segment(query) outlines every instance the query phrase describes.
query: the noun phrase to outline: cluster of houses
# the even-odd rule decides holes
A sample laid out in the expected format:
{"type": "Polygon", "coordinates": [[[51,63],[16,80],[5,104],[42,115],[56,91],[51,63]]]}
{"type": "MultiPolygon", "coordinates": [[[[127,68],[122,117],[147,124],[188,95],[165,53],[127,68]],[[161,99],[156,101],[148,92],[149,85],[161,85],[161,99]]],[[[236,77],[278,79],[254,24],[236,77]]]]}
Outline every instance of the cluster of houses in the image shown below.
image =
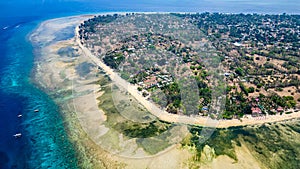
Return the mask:
{"type": "MultiPolygon", "coordinates": [[[[251,113],[253,114],[250,114],[254,117],[263,116],[265,116],[266,113],[264,111],[264,107],[260,104],[259,99],[260,98],[256,98],[255,101],[256,102],[252,102],[251,107],[251,113]]],[[[284,108],[280,106],[279,106],[275,109],[270,110],[275,113],[280,113],[284,112],[284,108]]]]}
{"type": "MultiPolygon", "coordinates": [[[[259,116],[263,116],[266,115],[262,113],[264,112],[257,106],[253,106],[251,109],[252,115],[254,117],[259,116]]],[[[284,109],[280,106],[279,105],[277,109],[274,109],[271,111],[275,112],[280,113],[284,112],[284,109]]]]}
{"type": "MultiPolygon", "coordinates": [[[[93,52],[101,54],[113,51],[110,55],[104,56],[111,57],[110,62],[116,65],[115,67],[120,68],[126,73],[130,80],[143,89],[162,88],[171,84],[174,80],[170,74],[166,70],[166,65],[170,65],[174,63],[174,68],[182,67],[184,63],[191,69],[195,76],[202,78],[207,78],[202,81],[209,83],[211,76],[205,76],[203,66],[198,57],[197,52],[180,41],[167,36],[162,32],[161,34],[153,33],[136,34],[121,40],[122,34],[128,28],[125,26],[118,26],[122,23],[118,23],[114,32],[108,31],[112,28],[105,24],[98,24],[95,29],[97,31],[89,33],[89,37],[84,41],[91,42],[85,44],[92,44],[93,52]],[[158,51],[168,51],[163,53],[150,53],[151,49],[158,51]],[[137,72],[144,74],[137,77],[137,72]],[[159,68],[155,71],[151,68],[159,68]],[[122,66],[117,65],[122,62],[122,66]]],[[[191,21],[197,23],[202,20],[200,27],[201,28],[208,24],[207,35],[212,36],[219,34],[218,43],[214,43],[213,37],[214,46],[224,57],[224,76],[228,81],[230,86],[235,87],[235,92],[241,92],[242,87],[238,84],[244,84],[244,90],[248,99],[248,89],[251,88],[251,96],[256,95],[260,92],[265,92],[264,88],[260,86],[263,84],[270,84],[268,77],[264,77],[264,72],[260,71],[265,67],[258,67],[254,62],[252,57],[249,57],[252,51],[267,51],[276,47],[280,47],[285,48],[286,54],[293,50],[290,42],[284,42],[288,31],[291,39],[294,34],[300,35],[299,29],[295,29],[291,23],[292,21],[279,20],[265,16],[256,15],[246,18],[247,22],[243,23],[233,23],[231,19],[225,21],[220,18],[245,17],[241,16],[216,14],[205,14],[205,17],[195,17],[191,21]],[[259,75],[248,73],[249,68],[261,73],[259,75]],[[219,21],[215,19],[209,20],[216,15],[220,15],[219,21]],[[240,72],[235,69],[238,67],[242,68],[240,72]],[[279,42],[284,44],[279,45],[279,42]]],[[[256,105],[251,105],[251,111],[253,116],[261,116],[265,114],[265,110],[256,100],[256,105]]],[[[240,104],[241,101],[232,96],[232,104],[240,104]]],[[[277,107],[272,112],[283,112],[285,108],[277,107]]],[[[205,106],[203,112],[207,111],[205,106]]],[[[274,73],[271,76],[275,78],[274,73]]]]}
{"type": "MultiPolygon", "coordinates": [[[[215,32],[221,33],[221,40],[228,42],[228,36],[233,40],[239,41],[243,41],[244,43],[235,42],[232,44],[236,47],[240,47],[243,46],[249,48],[247,49],[258,48],[268,50],[273,44],[273,48],[289,50],[287,49],[297,50],[297,46],[293,44],[299,37],[300,32],[299,27],[297,23],[297,19],[292,16],[286,15],[277,16],[277,17],[270,15],[251,15],[247,17],[241,15],[237,17],[244,18],[244,22],[239,22],[237,23],[233,20],[227,19],[227,23],[223,20],[219,22],[209,21],[211,15],[209,15],[202,19],[206,25],[210,24],[211,29],[208,30],[208,35],[214,35],[214,31],[215,32]]],[[[235,16],[231,15],[219,14],[224,18],[230,18],[235,16]]]]}
{"type": "Polygon", "coordinates": [[[160,72],[148,72],[148,76],[141,81],[137,83],[140,86],[145,89],[149,89],[153,87],[156,87],[161,88],[166,86],[172,83],[173,81],[173,79],[171,75],[167,74],[163,74],[160,72]]]}

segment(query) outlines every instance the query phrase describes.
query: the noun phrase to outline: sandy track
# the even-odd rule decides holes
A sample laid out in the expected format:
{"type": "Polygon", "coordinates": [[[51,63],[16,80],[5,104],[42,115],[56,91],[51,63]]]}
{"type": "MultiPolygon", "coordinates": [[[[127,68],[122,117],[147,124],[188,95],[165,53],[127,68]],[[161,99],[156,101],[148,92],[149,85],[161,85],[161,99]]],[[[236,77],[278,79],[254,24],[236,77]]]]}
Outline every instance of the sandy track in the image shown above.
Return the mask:
{"type": "Polygon", "coordinates": [[[186,124],[198,125],[210,127],[222,128],[226,128],[230,127],[237,126],[253,125],[287,120],[296,118],[300,118],[300,113],[285,114],[281,115],[267,116],[263,118],[243,118],[240,120],[236,119],[228,120],[214,120],[208,117],[196,116],[195,117],[171,114],[161,109],[156,105],[145,98],[139,93],[136,86],[131,84],[125,80],[120,77],[116,72],[104,63],[97,57],[91,53],[89,49],[83,46],[80,41],[78,32],[80,27],[76,27],[75,32],[76,37],[76,41],[82,50],[84,54],[90,58],[97,66],[101,67],[112,80],[117,85],[124,88],[134,97],[152,114],[164,121],[171,122],[186,124]]]}

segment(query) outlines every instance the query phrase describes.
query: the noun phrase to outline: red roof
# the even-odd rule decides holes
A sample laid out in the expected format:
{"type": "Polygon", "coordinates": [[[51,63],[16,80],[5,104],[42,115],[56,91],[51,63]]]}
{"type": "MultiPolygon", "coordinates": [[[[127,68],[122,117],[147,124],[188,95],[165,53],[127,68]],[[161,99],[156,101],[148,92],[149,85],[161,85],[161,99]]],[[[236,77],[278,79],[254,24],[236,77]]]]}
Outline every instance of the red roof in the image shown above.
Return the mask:
{"type": "Polygon", "coordinates": [[[257,107],[253,107],[251,108],[252,112],[253,113],[260,113],[258,114],[262,113],[261,109],[257,107]]]}
{"type": "Polygon", "coordinates": [[[278,111],[283,111],[283,108],[282,107],[278,107],[277,110],[278,111]]]}
{"type": "Polygon", "coordinates": [[[155,83],[157,83],[156,78],[157,77],[153,76],[152,77],[144,81],[145,85],[157,84],[155,83]]]}

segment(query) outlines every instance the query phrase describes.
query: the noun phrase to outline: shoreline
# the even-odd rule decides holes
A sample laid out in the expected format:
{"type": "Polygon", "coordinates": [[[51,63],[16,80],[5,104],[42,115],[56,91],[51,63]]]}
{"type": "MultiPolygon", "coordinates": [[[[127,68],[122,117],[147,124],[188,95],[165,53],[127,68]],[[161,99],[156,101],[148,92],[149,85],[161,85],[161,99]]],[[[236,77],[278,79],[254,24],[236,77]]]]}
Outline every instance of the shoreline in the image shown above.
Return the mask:
{"type": "Polygon", "coordinates": [[[79,31],[79,26],[76,26],[75,31],[75,38],[78,45],[81,49],[95,64],[103,69],[110,78],[120,86],[127,89],[127,91],[141,103],[149,112],[157,117],[161,120],[168,122],[175,123],[179,123],[191,125],[199,125],[205,127],[225,128],[241,126],[246,126],[261,125],[266,123],[270,123],[283,121],[292,119],[296,119],[300,118],[300,112],[294,112],[290,114],[274,115],[268,115],[260,117],[250,117],[245,115],[242,119],[219,120],[215,120],[208,117],[196,116],[194,117],[181,115],[171,114],[161,109],[153,103],[147,100],[142,96],[139,93],[136,86],[131,84],[125,80],[120,77],[115,71],[108,66],[101,60],[97,57],[93,55],[89,49],[80,43],[78,31],[79,31]]]}
{"type": "MultiPolygon", "coordinates": [[[[188,150],[182,150],[178,144],[170,146],[154,155],[150,154],[137,145],[134,139],[120,138],[119,143],[122,148],[120,152],[115,152],[113,148],[111,151],[107,145],[102,145],[104,139],[110,139],[110,135],[106,136],[108,132],[104,122],[106,120],[105,113],[98,108],[98,102],[97,98],[101,95],[100,86],[96,83],[98,79],[96,75],[98,71],[97,67],[94,65],[86,77],[81,77],[76,71],[76,67],[83,63],[91,63],[88,57],[83,54],[79,49],[75,41],[74,37],[69,39],[61,40],[57,40],[53,43],[44,42],[44,39],[52,41],[52,34],[55,35],[57,23],[61,23],[61,21],[68,21],[68,17],[60,20],[54,20],[43,23],[38,28],[34,34],[37,35],[33,40],[41,41],[47,44],[41,48],[38,54],[39,58],[35,60],[35,72],[34,77],[41,88],[47,89],[48,93],[60,107],[69,138],[74,145],[77,155],[80,160],[79,165],[85,168],[126,168],[136,168],[137,165],[144,169],[152,165],[151,169],[164,164],[170,155],[174,156],[174,160],[169,160],[168,165],[174,168],[183,165],[183,161],[191,157],[188,150]],[[69,47],[74,48],[78,55],[73,57],[63,56],[57,53],[58,49],[69,47]],[[156,160],[161,161],[155,163],[156,160]]],[[[62,28],[74,24],[74,22],[70,21],[68,22],[63,22],[62,28]]],[[[122,134],[118,134],[118,137],[123,137],[122,134]]],[[[76,21],[78,25],[82,21],[76,21]]]]}
{"type": "MultiPolygon", "coordinates": [[[[65,46],[72,45],[73,38],[65,40],[53,40],[52,36],[57,32],[56,28],[57,22],[65,21],[67,22],[62,24],[62,28],[72,24],[69,18],[76,18],[80,19],[80,22],[86,19],[87,15],[80,15],[78,16],[64,17],[47,20],[39,24],[36,29],[33,30],[30,36],[30,40],[33,45],[35,42],[35,47],[39,47],[36,55],[34,59],[34,68],[32,80],[36,85],[50,96],[59,107],[61,116],[63,117],[63,125],[65,126],[68,136],[68,138],[74,147],[80,168],[120,168],[121,163],[117,161],[114,157],[97,145],[89,133],[84,127],[81,122],[82,118],[78,113],[82,111],[77,110],[77,107],[85,108],[86,106],[80,104],[80,102],[76,104],[75,99],[81,97],[77,95],[73,96],[74,92],[68,92],[74,88],[73,81],[76,77],[73,70],[75,67],[68,65],[68,59],[72,61],[72,58],[61,57],[54,51],[65,46]],[[64,83],[64,78],[60,77],[60,74],[66,70],[67,71],[65,79],[69,83],[64,83]],[[49,45],[48,41],[55,41],[49,45]],[[47,44],[42,46],[39,42],[47,44]]],[[[86,95],[90,98],[89,102],[93,103],[93,95],[86,95]]]]}
{"type": "MultiPolygon", "coordinates": [[[[58,41],[47,46],[42,46],[41,51],[45,51],[35,62],[36,73],[35,78],[41,83],[45,84],[44,89],[48,89],[47,93],[52,97],[61,110],[68,136],[75,148],[76,154],[80,160],[79,165],[83,168],[130,168],[134,169],[139,168],[187,168],[193,161],[194,150],[183,147],[178,143],[170,146],[157,154],[151,155],[147,157],[135,158],[136,156],[132,154],[123,157],[121,153],[116,153],[109,150],[99,142],[99,137],[108,137],[112,135],[103,135],[106,131],[104,124],[106,114],[98,106],[99,100],[96,99],[102,94],[100,85],[93,83],[100,79],[96,76],[97,70],[97,65],[92,70],[92,76],[86,79],[76,74],[75,69],[76,65],[85,62],[92,63],[90,57],[80,50],[76,40],[76,32],[74,37],[68,40],[58,41]],[[57,49],[69,46],[79,49],[80,55],[73,60],[57,54],[57,49]],[[68,93],[69,89],[73,92],[68,93]],[[90,91],[85,94],[84,91],[90,91]],[[83,93],[82,95],[77,93],[83,93]]],[[[216,163],[220,163],[220,166],[227,163],[230,164],[234,162],[228,156],[218,156],[216,163]]],[[[237,125],[231,125],[228,127],[215,127],[218,128],[225,128],[258,125],[256,124],[249,125],[245,124],[240,125],[241,121],[237,120],[237,125]]],[[[215,122],[203,117],[205,124],[215,125],[215,122]]],[[[67,22],[69,17],[57,18],[67,22]]],[[[285,120],[291,120],[296,118],[289,117],[285,120]]],[[[223,122],[221,120],[220,123],[228,123],[228,119],[223,122]]],[[[126,140],[120,142],[134,143],[126,140]]],[[[243,150],[238,152],[243,155],[243,150]]],[[[78,29],[79,22],[75,28],[78,29]]],[[[51,22],[47,20],[45,24],[51,22]]],[[[54,27],[56,23],[51,23],[54,27]]],[[[130,147],[126,147],[130,152],[130,147]]],[[[82,17],[87,15],[78,15],[82,17]]],[[[82,21],[88,18],[84,17],[82,21]]],[[[166,118],[167,116],[160,116],[166,118]]]]}

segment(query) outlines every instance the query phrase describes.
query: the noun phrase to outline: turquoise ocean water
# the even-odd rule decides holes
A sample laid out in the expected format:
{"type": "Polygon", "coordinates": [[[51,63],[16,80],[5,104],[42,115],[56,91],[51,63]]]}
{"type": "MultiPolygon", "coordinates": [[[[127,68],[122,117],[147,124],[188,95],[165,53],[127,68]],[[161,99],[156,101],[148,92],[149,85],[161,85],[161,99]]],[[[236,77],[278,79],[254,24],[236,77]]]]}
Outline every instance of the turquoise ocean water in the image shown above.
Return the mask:
{"type": "Polygon", "coordinates": [[[69,142],[63,126],[63,121],[60,115],[58,107],[55,104],[47,95],[34,86],[30,79],[34,59],[33,54],[33,49],[27,38],[29,33],[38,23],[30,21],[21,25],[15,30],[8,30],[11,35],[4,43],[3,50],[6,57],[1,60],[1,85],[0,90],[1,100],[0,104],[1,108],[1,120],[0,135],[1,139],[0,154],[1,158],[0,162],[1,168],[46,168],[50,167],[55,168],[76,168],[76,161],[72,146],[69,142]],[[22,138],[16,138],[12,136],[16,133],[22,133],[22,138]],[[37,108],[40,112],[34,112],[37,108]],[[17,116],[22,114],[22,118],[17,116]],[[73,163],[69,162],[73,159],[73,163]]]}
{"type": "Polygon", "coordinates": [[[39,23],[46,19],[79,14],[100,12],[123,11],[158,11],[203,12],[207,11],[220,12],[233,12],[237,13],[244,12],[250,13],[255,12],[262,13],[300,13],[300,7],[297,1],[292,0],[284,1],[264,1],[265,3],[256,0],[240,2],[234,1],[186,0],[179,1],[175,0],[158,1],[158,0],[151,1],[125,0],[116,1],[100,0],[70,0],[66,1],[62,0],[42,0],[44,1],[30,0],[26,1],[20,0],[0,1],[0,112],[0,169],[47,168],[77,168],[77,161],[73,146],[68,139],[58,107],[45,93],[35,86],[30,77],[33,73],[34,59],[33,47],[28,38],[29,34],[36,28],[39,23]],[[22,133],[22,137],[17,139],[12,136],[17,133],[22,133]],[[39,109],[38,113],[34,112],[35,109],[39,109]],[[19,119],[18,115],[23,115],[19,119]]]}

